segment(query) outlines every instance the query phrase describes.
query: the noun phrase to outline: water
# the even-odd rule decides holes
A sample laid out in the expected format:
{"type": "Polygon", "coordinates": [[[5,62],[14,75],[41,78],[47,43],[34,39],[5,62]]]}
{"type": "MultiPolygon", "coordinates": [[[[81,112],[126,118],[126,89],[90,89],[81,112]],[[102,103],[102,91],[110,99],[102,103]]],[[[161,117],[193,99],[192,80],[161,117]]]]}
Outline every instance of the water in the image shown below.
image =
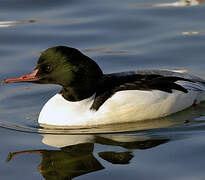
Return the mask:
{"type": "MultiPolygon", "coordinates": [[[[200,109],[192,108],[169,117],[150,121],[125,125],[107,126],[99,128],[71,130],[67,131],[57,130],[46,131],[39,128],[37,121],[38,114],[46,101],[59,91],[59,87],[52,85],[25,84],[4,85],[0,87],[0,127],[1,140],[0,163],[0,177],[5,180],[16,179],[69,179],[73,178],[78,179],[168,179],[187,180],[191,179],[200,180],[205,178],[204,168],[205,126],[204,122],[205,116],[204,103],[200,109]]],[[[157,1],[143,0],[113,1],[113,0],[98,2],[92,0],[76,1],[56,1],[52,0],[46,1],[30,1],[20,0],[16,2],[12,0],[1,0],[0,5],[0,56],[1,60],[0,73],[0,79],[18,76],[30,72],[34,67],[41,52],[51,46],[64,45],[78,48],[97,62],[105,73],[150,68],[157,68],[188,69],[204,77],[205,35],[205,26],[204,19],[205,5],[203,0],[193,1],[155,0],[157,1]]]]}

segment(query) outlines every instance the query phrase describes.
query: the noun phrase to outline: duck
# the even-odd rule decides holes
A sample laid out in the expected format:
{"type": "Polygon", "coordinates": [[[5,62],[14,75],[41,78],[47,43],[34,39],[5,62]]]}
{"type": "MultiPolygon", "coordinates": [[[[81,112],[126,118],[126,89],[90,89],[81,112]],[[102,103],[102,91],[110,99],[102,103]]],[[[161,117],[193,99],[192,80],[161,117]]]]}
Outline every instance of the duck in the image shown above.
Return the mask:
{"type": "Polygon", "coordinates": [[[155,119],[168,116],[198,104],[205,100],[205,80],[197,76],[184,72],[176,70],[157,69],[139,70],[106,74],[104,73],[96,62],[75,48],[64,46],[55,46],[47,49],[41,53],[36,66],[32,72],[19,77],[5,79],[3,83],[8,83],[25,82],[41,84],[54,84],[59,85],[63,88],[59,92],[46,102],[41,111],[38,118],[38,123],[42,125],[65,127],[77,127],[81,126],[86,127],[122,123],[126,123],[139,121],[155,119]]]}

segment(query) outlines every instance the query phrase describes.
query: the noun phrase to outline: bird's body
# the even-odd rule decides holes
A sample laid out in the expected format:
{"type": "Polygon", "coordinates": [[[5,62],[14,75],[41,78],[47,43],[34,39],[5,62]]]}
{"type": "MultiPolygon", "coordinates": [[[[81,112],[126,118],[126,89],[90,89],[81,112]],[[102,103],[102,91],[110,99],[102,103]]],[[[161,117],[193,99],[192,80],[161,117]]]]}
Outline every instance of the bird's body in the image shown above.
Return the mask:
{"type": "Polygon", "coordinates": [[[94,61],[77,50],[69,47],[58,46],[50,48],[43,52],[39,59],[37,66],[34,71],[30,74],[15,78],[5,80],[6,83],[15,82],[28,82],[52,84],[58,84],[62,86],[62,90],[48,101],[44,106],[39,115],[38,122],[45,125],[66,126],[91,126],[120,123],[159,118],[181,111],[193,105],[205,100],[205,81],[202,79],[187,73],[169,70],[146,70],[108,74],[103,74],[100,68],[94,61]]]}
{"type": "Polygon", "coordinates": [[[39,123],[42,124],[56,125],[67,126],[91,126],[120,123],[132,122],[163,117],[177,112],[185,109],[204,100],[205,100],[205,86],[202,84],[203,80],[185,73],[180,73],[168,70],[147,70],[141,71],[122,73],[116,73],[107,76],[128,77],[134,74],[139,75],[139,73],[142,75],[150,75],[155,74],[162,75],[162,74],[166,77],[176,76],[182,78],[188,78],[193,81],[177,81],[177,83],[189,91],[186,93],[176,90],[172,90],[172,93],[158,90],[123,90],[115,92],[114,94],[103,102],[98,109],[91,109],[95,101],[97,92],[90,97],[80,101],[75,102],[69,101],[63,98],[62,94],[57,94],[48,101],[43,108],[39,116],[39,123]]]}

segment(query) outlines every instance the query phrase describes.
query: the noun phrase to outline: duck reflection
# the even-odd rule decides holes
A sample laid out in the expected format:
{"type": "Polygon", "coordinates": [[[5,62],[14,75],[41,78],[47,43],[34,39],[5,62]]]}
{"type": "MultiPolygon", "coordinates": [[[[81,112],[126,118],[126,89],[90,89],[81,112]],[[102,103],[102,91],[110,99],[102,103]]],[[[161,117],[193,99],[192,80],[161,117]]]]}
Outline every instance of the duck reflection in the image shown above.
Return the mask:
{"type": "Polygon", "coordinates": [[[138,136],[130,135],[110,135],[105,135],[54,135],[44,135],[43,140],[44,144],[51,145],[57,147],[63,144],[65,145],[67,142],[67,146],[61,147],[57,150],[30,150],[18,152],[10,153],[6,161],[11,161],[15,156],[28,153],[39,154],[42,158],[40,165],[37,167],[39,171],[46,180],[52,180],[56,179],[60,180],[67,179],[72,179],[81,175],[101,170],[106,167],[100,163],[102,159],[109,163],[125,165],[130,163],[134,155],[132,151],[136,149],[149,149],[169,141],[169,139],[147,139],[147,137],[138,136]],[[96,154],[94,148],[94,144],[99,144],[103,145],[123,147],[124,151],[101,151],[96,154]],[[56,140],[58,139],[61,141],[60,143],[56,140]],[[79,140],[77,144],[75,140],[79,140]],[[62,141],[65,140],[65,142],[62,141]]]}
{"type": "Polygon", "coordinates": [[[92,172],[100,170],[104,168],[93,155],[93,151],[94,145],[93,143],[87,143],[83,144],[80,144],[62,148],[59,150],[34,150],[24,151],[12,153],[9,154],[8,161],[9,161],[15,156],[21,154],[29,153],[33,153],[41,155],[42,159],[42,160],[38,168],[39,171],[46,180],[59,179],[71,179],[78,176],[92,172]]]}

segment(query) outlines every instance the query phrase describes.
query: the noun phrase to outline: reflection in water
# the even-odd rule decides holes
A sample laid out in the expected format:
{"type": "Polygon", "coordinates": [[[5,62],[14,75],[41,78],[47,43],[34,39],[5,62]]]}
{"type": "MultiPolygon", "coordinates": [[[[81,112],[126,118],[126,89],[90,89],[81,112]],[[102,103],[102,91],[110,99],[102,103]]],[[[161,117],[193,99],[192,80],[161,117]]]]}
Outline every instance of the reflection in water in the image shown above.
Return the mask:
{"type": "Polygon", "coordinates": [[[67,142],[67,146],[62,147],[58,150],[32,150],[10,153],[6,161],[10,161],[16,156],[22,154],[30,153],[39,154],[42,158],[40,165],[37,167],[39,171],[46,180],[59,179],[57,180],[67,179],[71,179],[78,176],[107,168],[103,166],[100,162],[102,159],[110,163],[114,164],[118,164],[125,165],[130,163],[133,158],[133,154],[131,150],[138,149],[149,149],[169,141],[169,139],[150,139],[142,140],[143,137],[140,137],[132,135],[105,135],[100,135],[96,136],[88,135],[44,135],[43,142],[48,144],[49,143],[53,145],[57,142],[56,146],[59,146],[59,143],[55,140],[60,139],[65,139],[64,146],[67,142]],[[121,152],[111,151],[106,151],[98,152],[98,154],[94,153],[94,144],[96,143],[106,145],[117,146],[125,148],[125,150],[121,152]],[[76,142],[72,139],[80,139],[82,143],[76,144],[71,144],[76,142]],[[55,141],[51,143],[52,139],[55,141]],[[46,138],[47,142],[44,142],[46,138]]]}
{"type": "Polygon", "coordinates": [[[130,152],[117,152],[109,151],[107,152],[99,152],[98,155],[103,159],[113,164],[129,164],[129,162],[133,157],[132,153],[130,152]]]}
{"type": "Polygon", "coordinates": [[[30,153],[36,153],[41,155],[42,159],[41,163],[38,167],[39,172],[41,173],[44,178],[48,180],[55,179],[71,179],[78,176],[88,173],[100,170],[104,168],[97,160],[92,154],[94,145],[91,143],[86,143],[84,144],[80,144],[68,147],[62,148],[59,150],[35,150],[18,152],[10,154],[9,153],[8,161],[9,161],[15,156],[19,154],[30,153]]]}

